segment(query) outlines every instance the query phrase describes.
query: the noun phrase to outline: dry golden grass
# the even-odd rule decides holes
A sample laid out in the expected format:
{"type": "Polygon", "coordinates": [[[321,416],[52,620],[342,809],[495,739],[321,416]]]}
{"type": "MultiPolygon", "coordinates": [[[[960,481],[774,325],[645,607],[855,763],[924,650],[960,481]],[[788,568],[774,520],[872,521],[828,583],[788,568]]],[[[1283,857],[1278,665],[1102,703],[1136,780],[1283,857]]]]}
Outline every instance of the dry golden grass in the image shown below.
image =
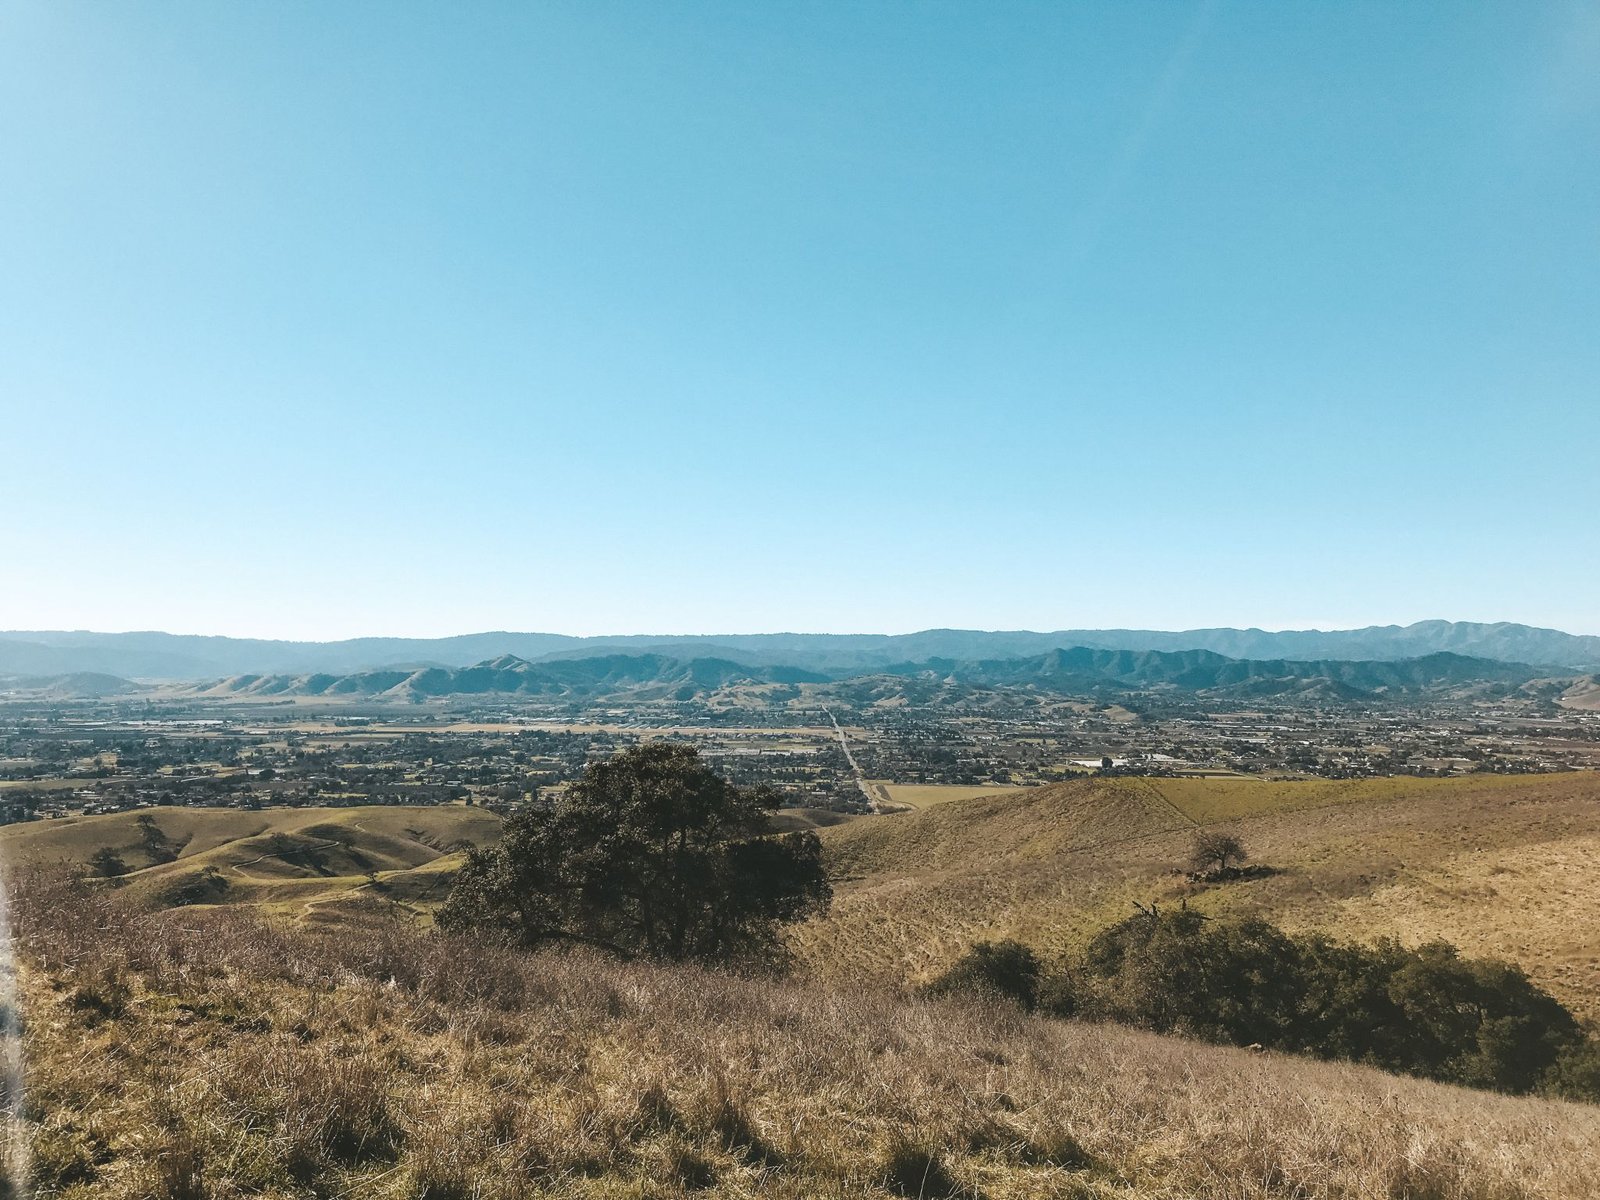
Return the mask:
{"type": "Polygon", "coordinates": [[[1580,711],[1600,711],[1600,675],[1593,675],[1576,682],[1564,692],[1559,702],[1563,707],[1580,711]]]}
{"type": "Polygon", "coordinates": [[[1295,930],[1320,929],[1357,940],[1398,933],[1415,942],[1445,935],[1475,953],[1519,962],[1535,980],[1585,1016],[1600,1017],[1600,926],[1595,920],[1600,868],[1591,852],[1600,831],[1600,775],[1573,774],[1429,781],[1383,780],[1348,784],[1194,780],[1093,779],[1033,789],[1010,796],[953,802],[923,812],[859,821],[821,833],[839,880],[833,913],[799,931],[795,942],[803,960],[822,976],[851,979],[928,979],[980,938],[1016,937],[1048,955],[1069,949],[1140,902],[1183,899],[1209,913],[1263,916],[1295,930]],[[1275,875],[1203,889],[1185,883],[1180,873],[1196,824],[1220,818],[1275,875]]]}
{"type": "Polygon", "coordinates": [[[75,897],[36,882],[20,896],[37,1177],[43,1196],[140,1200],[310,1196],[443,1200],[567,1197],[962,1195],[1159,1200],[1199,1197],[1239,1200],[1583,1200],[1600,1194],[1600,1108],[1473,1093],[1361,1069],[1182,1043],[1137,1033],[1025,1017],[1014,1009],[919,1001],[882,990],[823,991],[814,984],[609,962],[582,955],[525,955],[424,935],[369,908],[364,923],[335,933],[271,924],[239,909],[136,914],[109,897],[75,897]]]}
{"type": "Polygon", "coordinates": [[[1577,837],[1504,849],[1465,851],[1410,871],[1403,879],[1338,903],[1340,914],[1327,923],[1335,930],[1386,928],[1411,943],[1442,937],[1474,955],[1511,956],[1557,992],[1589,999],[1588,1012],[1597,1016],[1593,997],[1600,997],[1600,956],[1596,953],[1600,932],[1600,836],[1577,837]]]}
{"type": "Polygon", "coordinates": [[[1438,779],[1400,777],[1354,780],[1323,780],[1269,781],[1243,777],[1223,779],[1213,778],[1154,779],[1139,781],[1157,791],[1185,816],[1199,823],[1230,821],[1277,812],[1353,804],[1372,804],[1412,799],[1425,800],[1443,794],[1453,796],[1513,792],[1532,778],[1485,775],[1438,779]]]}
{"type": "Polygon", "coordinates": [[[920,810],[951,801],[987,796],[1013,794],[1023,789],[998,785],[936,785],[898,784],[885,780],[868,780],[869,784],[878,789],[893,806],[916,810],[920,810]]]}

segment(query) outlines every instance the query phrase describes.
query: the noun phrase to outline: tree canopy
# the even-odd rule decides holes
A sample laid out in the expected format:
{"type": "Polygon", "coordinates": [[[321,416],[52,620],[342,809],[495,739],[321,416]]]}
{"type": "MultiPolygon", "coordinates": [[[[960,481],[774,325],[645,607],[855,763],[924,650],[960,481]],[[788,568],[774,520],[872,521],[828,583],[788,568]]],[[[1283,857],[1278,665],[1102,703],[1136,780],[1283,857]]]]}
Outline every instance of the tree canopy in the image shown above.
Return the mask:
{"type": "Polygon", "coordinates": [[[1238,836],[1219,830],[1201,830],[1195,836],[1191,847],[1190,864],[1195,871],[1212,874],[1221,874],[1247,859],[1247,852],[1238,836]]]}
{"type": "Polygon", "coordinates": [[[565,941],[585,942],[628,954],[675,960],[719,961],[771,948],[781,925],[825,910],[832,898],[815,833],[768,834],[768,812],[776,806],[771,792],[737,787],[704,764],[693,747],[660,742],[642,744],[590,765],[548,810],[527,810],[511,817],[497,846],[471,852],[438,919],[445,928],[498,926],[528,945],[565,941]]]}

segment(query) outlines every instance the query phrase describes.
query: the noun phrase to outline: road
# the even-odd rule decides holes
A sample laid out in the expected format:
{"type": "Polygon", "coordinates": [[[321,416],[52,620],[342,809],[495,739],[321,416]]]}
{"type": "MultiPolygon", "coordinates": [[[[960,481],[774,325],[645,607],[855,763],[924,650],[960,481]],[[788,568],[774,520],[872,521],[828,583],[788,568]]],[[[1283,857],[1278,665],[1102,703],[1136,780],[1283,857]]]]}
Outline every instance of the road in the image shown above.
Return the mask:
{"type": "Polygon", "coordinates": [[[852,753],[846,733],[830,710],[823,709],[833,727],[838,739],[843,753],[854,775],[855,780],[868,805],[869,811],[876,814],[880,812],[879,797],[869,785],[860,766],[852,753]]]}

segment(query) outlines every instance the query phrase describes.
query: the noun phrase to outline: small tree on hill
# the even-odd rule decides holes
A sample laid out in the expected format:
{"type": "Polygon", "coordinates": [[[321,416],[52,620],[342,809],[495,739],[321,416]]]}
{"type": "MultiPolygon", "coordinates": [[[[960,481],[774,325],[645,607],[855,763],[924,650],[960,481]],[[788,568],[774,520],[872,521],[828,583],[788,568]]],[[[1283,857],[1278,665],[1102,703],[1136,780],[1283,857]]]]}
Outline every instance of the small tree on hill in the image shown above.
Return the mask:
{"type": "Polygon", "coordinates": [[[825,910],[831,898],[815,833],[767,834],[771,794],[737,787],[704,765],[693,747],[647,742],[595,763],[547,811],[529,810],[510,817],[499,845],[471,853],[438,919],[444,928],[500,927],[528,946],[568,940],[598,945],[622,953],[677,960],[715,961],[771,947],[779,925],[825,910]]]}
{"type": "Polygon", "coordinates": [[[1246,861],[1249,856],[1238,836],[1217,830],[1202,830],[1196,834],[1191,848],[1190,865],[1194,871],[1204,874],[1222,874],[1246,861]]]}
{"type": "Polygon", "coordinates": [[[154,863],[164,863],[174,861],[178,856],[172,847],[168,837],[150,813],[141,813],[136,819],[135,823],[140,832],[142,848],[154,863]]]}

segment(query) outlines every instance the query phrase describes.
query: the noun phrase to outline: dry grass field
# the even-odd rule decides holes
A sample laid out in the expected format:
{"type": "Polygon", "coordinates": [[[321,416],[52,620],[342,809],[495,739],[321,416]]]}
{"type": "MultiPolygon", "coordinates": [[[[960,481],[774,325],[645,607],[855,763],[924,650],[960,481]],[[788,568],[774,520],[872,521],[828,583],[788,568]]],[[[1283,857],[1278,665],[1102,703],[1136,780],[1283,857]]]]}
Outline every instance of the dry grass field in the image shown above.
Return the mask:
{"type": "Polygon", "coordinates": [[[897,809],[920,810],[950,801],[986,796],[1011,794],[1023,789],[996,785],[937,785],[897,784],[887,780],[867,780],[868,784],[877,790],[886,801],[897,809]]]}
{"type": "MultiPolygon", "coordinates": [[[[1182,900],[1207,912],[1261,915],[1292,929],[1320,929],[1358,940],[1393,933],[1412,943],[1443,936],[1473,954],[1509,958],[1578,1012],[1600,1014],[1600,776],[1574,775],[1268,783],[1254,780],[1090,779],[1031,789],[910,789],[903,798],[927,807],[890,816],[849,819],[820,810],[793,810],[779,816],[780,827],[819,829],[837,882],[834,911],[795,936],[802,961],[823,978],[900,982],[930,978],[978,939],[1014,936],[1048,955],[1072,947],[1140,902],[1182,900]],[[1178,872],[1196,825],[1219,824],[1237,832],[1272,876],[1213,887],[1190,886],[1178,872]]],[[[425,912],[446,893],[459,846],[494,840],[499,819],[479,809],[446,807],[226,810],[150,809],[171,862],[154,861],[133,813],[34,822],[0,829],[0,851],[15,864],[69,862],[82,872],[96,849],[111,847],[133,868],[122,884],[134,896],[157,903],[211,870],[228,885],[189,898],[252,906],[325,923],[370,893],[425,912]]]]}
{"type": "Polygon", "coordinates": [[[802,979],[779,981],[556,954],[527,956],[424,934],[369,903],[365,923],[334,930],[264,920],[242,907],[138,913],[113,893],[83,895],[25,878],[18,895],[37,1194],[67,1200],[220,1200],[324,1196],[363,1200],[520,1200],[524,1197],[822,1197],[957,1196],[1070,1200],[1584,1200],[1600,1194],[1600,1108],[1471,1092],[1352,1067],[1208,1047],[1123,1030],[1029,1018],[1014,1009],[921,1001],[874,988],[829,991],[802,979]]]}
{"type": "MultiPolygon", "coordinates": [[[[1067,950],[1141,903],[1182,900],[1207,912],[1262,915],[1290,929],[1319,929],[1359,941],[1393,933],[1412,943],[1443,936],[1471,954],[1510,958],[1577,1012],[1600,1015],[1600,775],[1573,775],[1270,783],[1253,780],[1093,779],[945,799],[940,788],[921,811],[853,819],[821,810],[790,810],[779,817],[779,827],[819,829],[837,882],[833,913],[800,929],[794,939],[802,964],[825,980],[926,981],[977,940],[1014,936],[1047,955],[1067,950]],[[1178,872],[1197,824],[1231,828],[1274,875],[1212,887],[1189,885],[1178,872]]],[[[201,902],[251,905],[320,924],[337,923],[347,908],[372,894],[424,914],[446,893],[463,844],[482,844],[498,836],[498,819],[480,809],[448,807],[223,810],[149,809],[173,861],[154,862],[133,813],[34,822],[0,829],[0,854],[14,864],[70,863],[83,872],[94,851],[110,846],[133,868],[122,884],[133,897],[158,903],[212,870],[228,886],[191,895],[201,902]]]]}
{"type": "Polygon", "coordinates": [[[1393,779],[1345,783],[1119,779],[1073,781],[1003,796],[951,802],[920,812],[859,821],[821,832],[839,880],[833,914],[798,934],[801,957],[820,975],[848,978],[928,979],[977,940],[1014,936],[1046,954],[1062,952],[1132,910],[1132,901],[1185,902],[1206,912],[1264,916],[1290,929],[1322,929],[1357,941],[1395,933],[1414,943],[1443,936],[1472,953],[1511,959],[1576,1011],[1600,1018],[1600,856],[1600,775],[1573,774],[1433,780],[1393,779]],[[1188,884],[1180,871],[1197,824],[1219,824],[1241,835],[1256,861],[1275,870],[1263,878],[1205,887],[1188,884]]]}
{"type": "Polygon", "coordinates": [[[1600,1195],[1600,1108],[1468,1091],[1356,1067],[1212,1047],[1125,1030],[1030,1017],[1010,1007],[912,997],[903,985],[929,978],[980,938],[1015,937],[1050,955],[1152,899],[1361,938],[1452,939],[1470,953],[1511,958],[1578,1012],[1600,1015],[1600,777],[1575,775],[1360,783],[1097,779],[948,800],[900,815],[846,819],[821,811],[784,814],[794,827],[820,831],[837,881],[834,912],[794,933],[799,971],[781,980],[556,953],[529,956],[424,932],[415,919],[446,892],[461,846],[496,837],[496,817],[465,807],[233,811],[153,809],[154,844],[135,814],[29,823],[0,831],[0,851],[15,870],[38,1195],[66,1200],[220,1200],[322,1196],[353,1200],[511,1200],[523,1197],[1050,1197],[1065,1200],[1574,1200],[1600,1195]],[[1178,869],[1198,825],[1236,830],[1271,875],[1215,886],[1191,885],[1178,869]],[[116,849],[133,869],[118,889],[66,886],[100,847],[116,849]],[[212,874],[228,881],[214,901],[170,909],[171,891],[212,874]]]}

